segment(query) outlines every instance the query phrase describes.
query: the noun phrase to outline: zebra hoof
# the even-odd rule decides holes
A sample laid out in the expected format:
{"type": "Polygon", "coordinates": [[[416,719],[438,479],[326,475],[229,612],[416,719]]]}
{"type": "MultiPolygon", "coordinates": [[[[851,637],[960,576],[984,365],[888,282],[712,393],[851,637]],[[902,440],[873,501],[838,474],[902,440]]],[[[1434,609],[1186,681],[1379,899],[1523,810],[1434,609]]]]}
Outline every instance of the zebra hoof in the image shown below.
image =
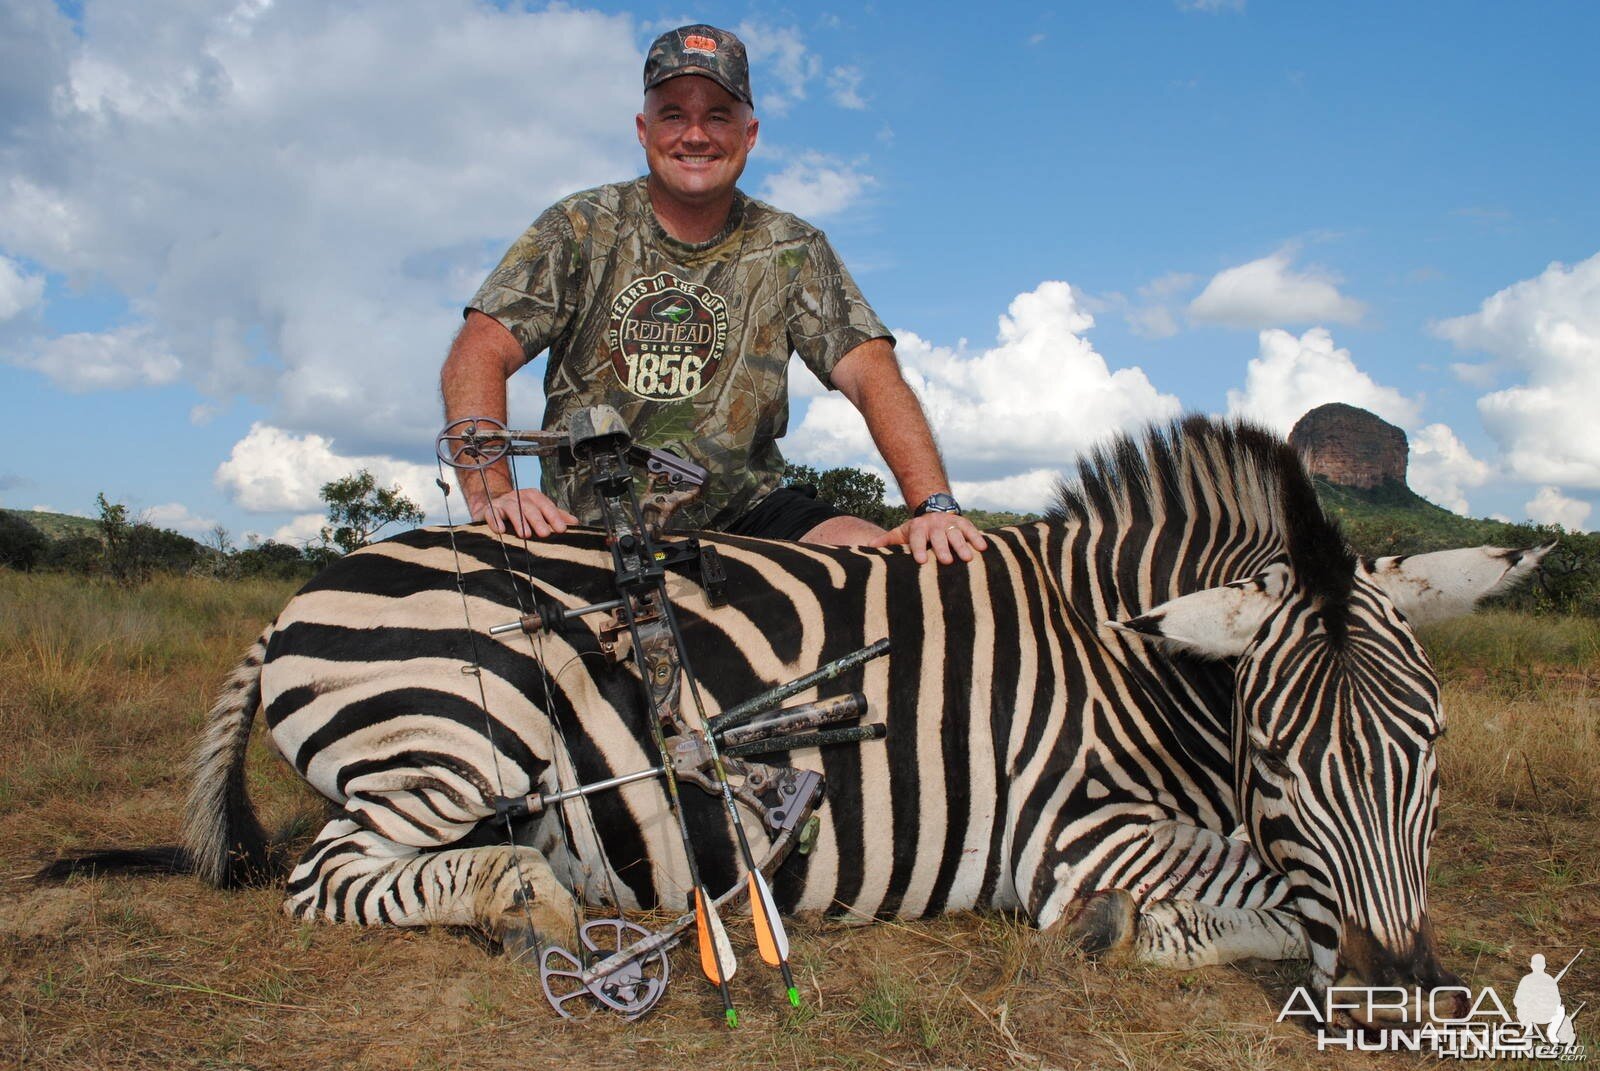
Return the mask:
{"type": "Polygon", "coordinates": [[[507,919],[498,926],[494,935],[503,956],[514,962],[537,965],[544,944],[537,930],[523,919],[507,919]]]}
{"type": "Polygon", "coordinates": [[[1080,907],[1067,923],[1066,932],[1069,938],[1088,955],[1098,958],[1107,957],[1130,951],[1134,942],[1137,913],[1134,899],[1127,891],[1118,889],[1099,891],[1080,901],[1080,907]]]}

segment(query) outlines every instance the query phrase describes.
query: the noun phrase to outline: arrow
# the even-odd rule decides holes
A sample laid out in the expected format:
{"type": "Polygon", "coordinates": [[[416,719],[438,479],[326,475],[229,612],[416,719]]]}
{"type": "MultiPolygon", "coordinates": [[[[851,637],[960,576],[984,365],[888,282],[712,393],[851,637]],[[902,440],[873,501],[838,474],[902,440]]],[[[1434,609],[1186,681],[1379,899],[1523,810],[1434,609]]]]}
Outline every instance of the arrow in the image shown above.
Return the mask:
{"type": "Polygon", "coordinates": [[[794,1007],[800,1007],[800,998],[788,961],[789,945],[787,935],[767,881],[761,873],[750,846],[717,743],[712,720],[707,716],[696,677],[690,664],[672,605],[663,593],[661,604],[665,620],[675,643],[678,660],[702,725],[705,744],[711,760],[711,766],[734,831],[751,886],[751,902],[759,952],[766,963],[779,967],[789,1002],[794,1007]]]}
{"type": "MultiPolygon", "coordinates": [[[[695,890],[694,899],[698,941],[702,970],[713,983],[724,986],[737,972],[737,960],[727,936],[725,928],[713,904],[701,886],[695,890]]],[[[736,1025],[736,1014],[729,1010],[735,1017],[730,1019],[730,1025],[736,1025]]]]}
{"type": "Polygon", "coordinates": [[[749,871],[751,890],[751,900],[756,926],[758,951],[764,962],[781,970],[790,1004],[794,1007],[800,1007],[800,998],[788,964],[789,948],[788,938],[768,884],[759,869],[749,871]]]}

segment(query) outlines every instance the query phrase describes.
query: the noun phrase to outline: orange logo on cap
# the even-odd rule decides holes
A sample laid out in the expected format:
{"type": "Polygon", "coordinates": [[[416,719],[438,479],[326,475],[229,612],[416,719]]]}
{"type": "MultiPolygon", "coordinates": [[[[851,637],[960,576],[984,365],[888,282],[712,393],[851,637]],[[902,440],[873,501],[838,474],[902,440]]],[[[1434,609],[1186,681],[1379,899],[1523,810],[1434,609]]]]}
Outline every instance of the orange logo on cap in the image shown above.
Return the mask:
{"type": "Polygon", "coordinates": [[[717,41],[713,38],[701,35],[688,35],[683,40],[683,46],[686,51],[694,51],[714,54],[717,50],[717,41]]]}

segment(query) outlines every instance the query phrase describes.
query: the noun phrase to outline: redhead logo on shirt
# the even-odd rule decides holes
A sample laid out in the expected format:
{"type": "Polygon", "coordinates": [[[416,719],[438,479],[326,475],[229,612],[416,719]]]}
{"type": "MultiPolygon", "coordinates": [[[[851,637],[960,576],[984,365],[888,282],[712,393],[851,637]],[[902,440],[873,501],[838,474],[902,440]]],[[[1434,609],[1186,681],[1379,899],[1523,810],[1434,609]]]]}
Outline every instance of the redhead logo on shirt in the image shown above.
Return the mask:
{"type": "Polygon", "coordinates": [[[728,323],[726,302],[721,296],[702,285],[679,279],[669,271],[633,281],[621,290],[612,303],[608,339],[614,371],[624,388],[638,397],[655,401],[676,401],[693,397],[706,387],[719,370],[725,351],[728,323]]]}

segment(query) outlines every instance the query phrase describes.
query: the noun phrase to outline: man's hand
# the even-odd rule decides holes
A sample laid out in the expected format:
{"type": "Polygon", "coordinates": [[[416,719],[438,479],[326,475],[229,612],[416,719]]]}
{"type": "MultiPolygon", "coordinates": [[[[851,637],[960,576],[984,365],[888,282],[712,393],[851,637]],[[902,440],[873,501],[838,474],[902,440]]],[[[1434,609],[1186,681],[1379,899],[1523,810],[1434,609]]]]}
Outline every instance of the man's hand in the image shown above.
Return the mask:
{"type": "Polygon", "coordinates": [[[940,564],[951,565],[958,556],[963,562],[972,562],[975,552],[983,552],[987,547],[987,540],[971,521],[959,514],[930,512],[910,520],[874,540],[871,546],[909,545],[914,559],[920,564],[926,563],[930,548],[940,564]]]}
{"type": "Polygon", "coordinates": [[[539,490],[528,488],[518,491],[508,491],[495,496],[492,500],[485,500],[480,496],[469,503],[473,520],[485,523],[498,534],[511,530],[521,538],[546,538],[555,533],[564,533],[569,525],[578,524],[578,518],[562,508],[539,490]]]}

